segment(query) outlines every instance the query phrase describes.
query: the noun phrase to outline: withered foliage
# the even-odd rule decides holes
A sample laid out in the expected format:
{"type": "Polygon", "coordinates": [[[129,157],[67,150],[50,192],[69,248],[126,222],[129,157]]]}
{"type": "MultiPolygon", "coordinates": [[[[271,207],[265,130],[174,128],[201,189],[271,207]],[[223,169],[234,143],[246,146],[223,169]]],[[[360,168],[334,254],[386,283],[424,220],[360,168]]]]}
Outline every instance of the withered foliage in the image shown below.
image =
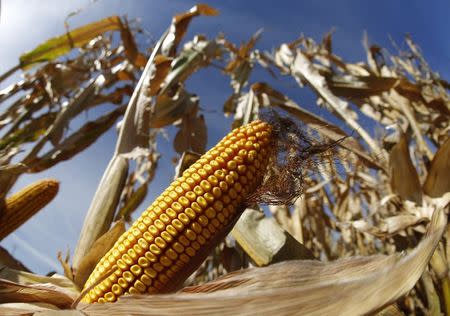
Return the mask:
{"type": "MultiPolygon", "coordinates": [[[[199,34],[182,43],[191,19],[200,15],[217,15],[218,11],[206,5],[197,5],[187,12],[175,16],[167,30],[147,53],[139,51],[135,37],[139,29],[117,16],[93,23],[44,43],[32,53],[24,54],[17,69],[40,63],[38,67],[24,74],[24,79],[0,91],[2,110],[0,117],[0,189],[3,199],[21,174],[44,171],[62,160],[68,160],[91,145],[123,115],[115,152],[92,201],[73,259],[60,257],[66,276],[43,277],[19,270],[23,267],[7,254],[1,255],[0,290],[7,295],[0,302],[45,303],[57,307],[69,308],[97,260],[109,249],[112,240],[123,231],[123,223],[113,224],[113,218],[130,220],[133,212],[138,209],[157,170],[157,137],[165,126],[174,125],[180,129],[173,141],[175,150],[181,156],[178,173],[195,159],[188,158],[205,151],[208,121],[203,116],[200,97],[186,90],[184,82],[195,72],[212,65],[230,78],[230,95],[223,107],[224,115],[234,115],[233,127],[250,122],[266,111],[277,113],[274,125],[280,141],[272,146],[278,154],[260,190],[248,199],[248,208],[227,238],[188,280],[182,293],[159,296],[127,296],[116,303],[77,307],[80,315],[161,314],[167,315],[220,313],[224,315],[246,314],[336,314],[355,315],[373,313],[395,315],[450,314],[450,231],[446,223],[450,197],[450,110],[449,83],[430,68],[418,47],[409,36],[405,38],[406,50],[393,53],[364,41],[367,60],[352,64],[333,53],[331,32],[320,43],[304,36],[287,43],[274,43],[278,47],[271,53],[258,50],[254,46],[261,35],[260,31],[238,47],[221,34],[211,40],[199,34]],[[289,89],[278,91],[268,82],[250,82],[250,75],[257,66],[269,71],[274,82],[281,76],[290,76],[300,89],[311,89],[317,97],[317,105],[329,113],[326,119],[298,105],[305,101],[289,98],[289,89]],[[72,120],[84,112],[105,103],[110,104],[112,109],[68,135],[67,130],[72,120]],[[263,207],[266,214],[254,209],[258,201],[274,205],[263,207]]],[[[46,310],[45,305],[7,305],[0,306],[5,312],[18,314],[46,310]]]]}

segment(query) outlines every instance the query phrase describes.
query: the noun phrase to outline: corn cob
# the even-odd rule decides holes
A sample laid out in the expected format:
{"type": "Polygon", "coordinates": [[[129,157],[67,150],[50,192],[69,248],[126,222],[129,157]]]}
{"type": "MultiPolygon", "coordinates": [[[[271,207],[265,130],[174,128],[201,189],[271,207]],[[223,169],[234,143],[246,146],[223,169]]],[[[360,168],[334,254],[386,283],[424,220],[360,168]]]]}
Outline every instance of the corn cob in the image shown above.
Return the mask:
{"type": "Polygon", "coordinates": [[[3,207],[0,211],[0,241],[15,230],[46,205],[55,197],[58,191],[59,185],[58,181],[51,179],[46,179],[35,182],[9,197],[5,200],[3,207]]]}
{"type": "Polygon", "coordinates": [[[113,247],[99,262],[84,286],[86,294],[81,301],[88,303],[99,302],[114,302],[122,294],[163,293],[178,289],[189,275],[199,266],[213,248],[229,231],[242,211],[244,198],[253,192],[262,181],[269,159],[272,127],[269,123],[258,121],[254,121],[248,125],[235,129],[190,167],[159,196],[132,226],[129,230],[120,237],[113,247]]]}

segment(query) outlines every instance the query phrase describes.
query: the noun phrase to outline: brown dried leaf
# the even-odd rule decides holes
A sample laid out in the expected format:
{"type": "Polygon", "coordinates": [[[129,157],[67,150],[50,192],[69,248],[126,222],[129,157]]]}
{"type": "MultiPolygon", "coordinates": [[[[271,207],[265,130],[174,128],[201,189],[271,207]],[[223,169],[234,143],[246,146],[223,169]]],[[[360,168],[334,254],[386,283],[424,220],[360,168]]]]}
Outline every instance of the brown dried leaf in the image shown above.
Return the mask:
{"type": "Polygon", "coordinates": [[[74,277],[72,269],[69,262],[70,258],[70,254],[69,250],[68,250],[64,259],[62,257],[62,253],[58,251],[57,258],[63,268],[64,274],[67,278],[73,281],[74,279],[74,277]]]}
{"type": "Polygon", "coordinates": [[[138,208],[145,198],[147,194],[148,190],[148,185],[149,184],[145,183],[140,186],[134,191],[131,194],[122,207],[118,212],[114,220],[118,220],[122,218],[126,221],[129,222],[131,219],[131,214],[138,208]]]}
{"type": "Polygon", "coordinates": [[[391,236],[412,226],[420,224],[429,219],[425,218],[421,218],[414,215],[399,215],[397,216],[393,216],[382,220],[377,226],[373,226],[368,223],[364,220],[360,220],[354,221],[351,224],[354,228],[361,232],[364,232],[372,234],[378,237],[386,237],[391,236]]]}
{"type": "Polygon", "coordinates": [[[399,79],[391,77],[365,76],[344,76],[334,75],[330,77],[326,77],[327,83],[330,89],[335,95],[351,99],[358,99],[367,98],[371,96],[378,95],[391,89],[398,83],[399,79]]]}
{"type": "Polygon", "coordinates": [[[175,95],[171,96],[166,94],[158,95],[154,107],[154,111],[150,118],[150,127],[155,128],[160,128],[171,124],[179,120],[186,115],[191,112],[197,107],[198,99],[195,95],[189,93],[183,89],[179,89],[175,95]]]}
{"type": "Polygon", "coordinates": [[[390,167],[390,183],[392,191],[404,199],[413,201],[420,205],[422,202],[422,192],[418,176],[409,154],[408,142],[407,137],[404,133],[401,133],[399,141],[391,150],[389,155],[390,167]]]}
{"type": "Polygon", "coordinates": [[[47,129],[51,126],[54,121],[56,117],[56,113],[52,112],[48,112],[38,117],[32,119],[27,122],[23,127],[16,130],[3,136],[0,140],[0,150],[2,150],[9,146],[19,146],[25,143],[35,141],[46,132],[47,129]]]}
{"type": "Polygon", "coordinates": [[[177,133],[173,142],[174,148],[180,154],[186,151],[193,151],[199,153],[204,153],[206,149],[207,137],[207,129],[203,115],[198,115],[196,110],[185,115],[182,120],[179,131],[177,133]]]}
{"type": "Polygon", "coordinates": [[[0,246],[0,266],[4,266],[8,267],[12,269],[19,270],[27,272],[31,272],[24,264],[15,258],[4,248],[0,246]]]}
{"type": "Polygon", "coordinates": [[[405,316],[405,315],[400,309],[397,304],[391,304],[376,314],[376,316],[405,316]]]}
{"type": "Polygon", "coordinates": [[[71,280],[66,277],[61,275],[55,274],[50,277],[12,269],[7,267],[2,267],[0,270],[0,279],[9,280],[7,281],[15,282],[21,285],[31,285],[50,284],[54,285],[59,288],[62,292],[66,293],[71,297],[75,297],[79,294],[78,290],[71,280]]]}
{"type": "Polygon", "coordinates": [[[61,308],[69,308],[73,302],[73,298],[65,293],[62,289],[55,285],[49,284],[23,285],[6,280],[0,278],[0,303],[22,302],[24,303],[35,302],[51,304],[61,308]]]}
{"type": "Polygon", "coordinates": [[[212,59],[218,58],[221,54],[220,48],[216,42],[217,41],[209,41],[201,36],[196,36],[193,41],[186,44],[184,49],[173,61],[171,65],[171,70],[165,79],[165,81],[161,88],[160,94],[170,93],[170,91],[176,88],[190,76],[200,68],[208,66],[212,59]]]}
{"type": "Polygon", "coordinates": [[[231,84],[234,89],[234,93],[240,93],[242,87],[246,85],[251,71],[254,65],[251,63],[250,56],[251,52],[262,33],[262,28],[253,35],[248,42],[241,45],[237,51],[231,50],[233,59],[226,66],[224,71],[230,75],[231,79],[231,84]]]}
{"type": "Polygon", "coordinates": [[[191,21],[193,17],[201,15],[210,16],[216,16],[220,12],[206,4],[197,4],[188,11],[175,16],[172,20],[172,23],[168,34],[162,45],[162,51],[163,55],[171,57],[175,56],[177,47],[181,41],[184,36],[191,21]]]}
{"type": "Polygon", "coordinates": [[[160,87],[166,78],[167,74],[169,73],[172,61],[173,59],[160,54],[155,57],[154,64],[154,69],[152,70],[152,74],[150,79],[149,90],[149,95],[154,96],[159,93],[160,87]]]}
{"type": "Polygon", "coordinates": [[[133,35],[129,28],[128,21],[125,21],[125,23],[121,23],[120,31],[121,37],[125,50],[125,54],[128,59],[131,63],[137,67],[145,67],[147,59],[144,55],[139,52],[133,35]]]}
{"type": "Polygon", "coordinates": [[[91,145],[112,126],[119,117],[122,116],[125,111],[126,107],[122,106],[108,113],[93,121],[89,122],[84,125],[77,131],[68,137],[60,144],[46,153],[42,156],[37,158],[28,158],[24,163],[28,165],[30,172],[39,172],[47,169],[62,161],[69,159],[91,145]]]}
{"type": "Polygon", "coordinates": [[[287,45],[283,44],[276,53],[276,59],[281,67],[288,67],[299,84],[303,79],[309,84],[312,89],[316,91],[319,96],[337,113],[339,117],[347,123],[355,132],[359,134],[368,145],[374,153],[378,154],[382,153],[378,145],[370,135],[356,120],[356,113],[350,109],[348,103],[340,99],[332,93],[327,84],[325,77],[323,77],[308,57],[308,56],[298,49],[295,51],[291,50],[287,45]]]}
{"type": "Polygon", "coordinates": [[[107,80],[105,76],[101,74],[94,79],[92,79],[87,87],[82,89],[62,108],[57,117],[52,127],[48,133],[48,137],[54,146],[57,146],[61,139],[63,135],[65,129],[69,124],[70,120],[87,108],[89,104],[100,92],[107,84],[107,80]]]}
{"type": "Polygon", "coordinates": [[[450,136],[439,148],[434,157],[431,163],[431,166],[429,170],[428,175],[423,186],[423,189],[426,194],[432,197],[438,197],[450,191],[450,136]]]}
{"type": "Polygon", "coordinates": [[[176,168],[175,169],[175,173],[174,180],[175,180],[179,177],[181,177],[183,172],[187,169],[195,162],[201,157],[201,154],[188,151],[184,152],[183,153],[176,168]]]}
{"type": "Polygon", "coordinates": [[[83,257],[78,265],[75,275],[74,282],[79,288],[83,288],[83,287],[89,276],[101,258],[111,249],[114,244],[118,239],[125,231],[125,225],[124,220],[121,219],[114,224],[112,228],[95,241],[87,254],[83,257]]]}

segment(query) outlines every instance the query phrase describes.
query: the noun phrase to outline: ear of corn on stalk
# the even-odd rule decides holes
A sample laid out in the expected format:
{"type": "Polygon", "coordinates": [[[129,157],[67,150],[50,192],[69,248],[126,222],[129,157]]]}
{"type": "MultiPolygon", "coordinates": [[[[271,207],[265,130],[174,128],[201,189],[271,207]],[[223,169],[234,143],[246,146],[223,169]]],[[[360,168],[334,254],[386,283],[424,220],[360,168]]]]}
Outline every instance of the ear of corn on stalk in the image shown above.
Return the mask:
{"type": "Polygon", "coordinates": [[[45,206],[55,197],[58,191],[59,185],[58,181],[51,179],[46,179],[35,182],[9,197],[4,201],[4,205],[0,211],[0,240],[1,240],[14,231],[45,206]]]}
{"type": "Polygon", "coordinates": [[[161,293],[177,290],[189,275],[202,263],[211,250],[229,231],[244,208],[243,204],[245,197],[252,193],[262,181],[269,160],[272,128],[270,124],[260,121],[254,121],[248,125],[235,129],[204,155],[167,188],[140,217],[118,240],[113,247],[98,263],[85,285],[86,294],[81,301],[88,303],[99,302],[114,302],[122,294],[161,293]]]}

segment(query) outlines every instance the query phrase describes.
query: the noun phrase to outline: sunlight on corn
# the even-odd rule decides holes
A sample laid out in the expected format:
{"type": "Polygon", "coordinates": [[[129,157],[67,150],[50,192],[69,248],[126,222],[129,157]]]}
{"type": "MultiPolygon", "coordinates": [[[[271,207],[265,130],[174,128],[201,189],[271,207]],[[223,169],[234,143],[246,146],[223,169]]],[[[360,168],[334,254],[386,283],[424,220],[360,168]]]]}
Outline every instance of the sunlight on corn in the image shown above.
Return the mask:
{"type": "Polygon", "coordinates": [[[271,125],[261,121],[254,121],[248,125],[235,129],[204,155],[167,188],[140,217],[127,232],[122,235],[112,248],[99,262],[83,288],[93,287],[86,293],[82,301],[87,303],[100,302],[114,302],[122,294],[162,293],[177,289],[184,281],[201,263],[208,254],[209,250],[227,233],[241,212],[243,199],[254,191],[261,182],[267,167],[270,149],[271,125]],[[109,271],[115,271],[105,278],[109,271]]]}

